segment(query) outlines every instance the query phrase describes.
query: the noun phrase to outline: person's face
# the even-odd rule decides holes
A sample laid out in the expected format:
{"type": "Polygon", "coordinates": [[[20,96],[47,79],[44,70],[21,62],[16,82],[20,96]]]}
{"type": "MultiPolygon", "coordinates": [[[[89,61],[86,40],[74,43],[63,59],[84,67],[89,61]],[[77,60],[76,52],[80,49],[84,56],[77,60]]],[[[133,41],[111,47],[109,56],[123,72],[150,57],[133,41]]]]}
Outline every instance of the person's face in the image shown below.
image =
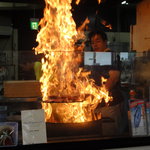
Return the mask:
{"type": "Polygon", "coordinates": [[[97,35],[94,35],[91,39],[91,45],[93,49],[93,51],[99,52],[103,52],[107,47],[107,41],[102,39],[102,37],[101,36],[96,34],[97,35]]]}

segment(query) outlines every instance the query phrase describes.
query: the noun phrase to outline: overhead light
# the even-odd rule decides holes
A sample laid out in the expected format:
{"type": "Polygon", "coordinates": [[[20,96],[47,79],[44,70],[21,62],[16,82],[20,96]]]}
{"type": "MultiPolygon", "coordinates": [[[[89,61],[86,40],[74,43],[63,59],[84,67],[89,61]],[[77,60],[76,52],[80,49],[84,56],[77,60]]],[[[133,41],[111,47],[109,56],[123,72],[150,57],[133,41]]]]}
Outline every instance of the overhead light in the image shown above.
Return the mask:
{"type": "Polygon", "coordinates": [[[123,5],[127,5],[130,4],[126,1],[122,1],[121,4],[123,5]]]}

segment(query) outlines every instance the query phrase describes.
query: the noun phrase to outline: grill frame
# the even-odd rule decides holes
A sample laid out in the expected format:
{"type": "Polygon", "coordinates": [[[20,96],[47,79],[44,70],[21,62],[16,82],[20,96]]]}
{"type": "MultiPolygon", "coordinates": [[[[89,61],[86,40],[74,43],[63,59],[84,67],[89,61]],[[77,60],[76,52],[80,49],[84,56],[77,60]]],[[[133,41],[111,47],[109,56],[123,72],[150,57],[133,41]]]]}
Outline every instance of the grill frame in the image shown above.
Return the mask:
{"type": "Polygon", "coordinates": [[[72,138],[87,137],[85,138],[90,137],[102,137],[102,121],[100,120],[97,120],[93,121],[78,123],[54,123],[46,122],[47,136],[48,139],[60,138],[61,139],[65,138],[69,139],[72,138]]]}

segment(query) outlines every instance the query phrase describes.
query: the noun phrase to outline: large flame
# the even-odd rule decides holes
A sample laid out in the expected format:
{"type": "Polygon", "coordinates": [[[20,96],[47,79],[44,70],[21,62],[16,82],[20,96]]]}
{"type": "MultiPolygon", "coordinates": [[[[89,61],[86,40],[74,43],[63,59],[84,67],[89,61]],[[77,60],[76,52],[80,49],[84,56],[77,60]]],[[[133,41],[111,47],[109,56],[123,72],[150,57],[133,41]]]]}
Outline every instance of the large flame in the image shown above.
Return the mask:
{"type": "Polygon", "coordinates": [[[71,8],[71,4],[72,0],[45,0],[46,5],[44,11],[44,17],[40,21],[40,32],[38,33],[36,41],[38,42],[38,46],[34,49],[36,54],[43,53],[45,57],[42,60],[42,68],[43,74],[40,80],[41,84],[41,90],[43,98],[42,106],[45,111],[46,115],[46,121],[65,122],[81,122],[90,121],[94,119],[93,111],[104,98],[107,103],[111,99],[105,87],[100,87],[96,86],[93,80],[88,78],[89,73],[83,71],[83,69],[78,67],[78,57],[82,55],[75,54],[74,45],[77,39],[82,37],[78,33],[76,29],[76,25],[72,17],[71,8]],[[55,103],[48,103],[46,102],[52,98],[57,97],[57,99],[54,99],[55,103]],[[73,97],[77,97],[76,102],[71,101],[73,97]],[[62,100],[68,97],[67,102],[62,100]],[[62,103],[58,103],[60,98],[62,103]]]}

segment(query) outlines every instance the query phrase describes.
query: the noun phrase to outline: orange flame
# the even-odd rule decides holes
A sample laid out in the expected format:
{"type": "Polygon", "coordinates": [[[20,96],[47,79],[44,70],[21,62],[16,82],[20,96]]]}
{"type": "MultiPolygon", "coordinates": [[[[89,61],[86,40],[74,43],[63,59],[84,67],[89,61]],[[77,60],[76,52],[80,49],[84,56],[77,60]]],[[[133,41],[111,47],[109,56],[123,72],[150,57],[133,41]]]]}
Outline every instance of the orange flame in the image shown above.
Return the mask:
{"type": "MultiPolygon", "coordinates": [[[[42,100],[43,100],[42,107],[45,111],[46,115],[46,121],[65,122],[80,122],[91,121],[93,118],[93,111],[102,100],[104,98],[107,103],[111,98],[108,93],[105,87],[100,87],[96,86],[93,80],[88,78],[89,73],[83,71],[83,69],[78,67],[78,61],[77,56],[74,49],[74,44],[79,37],[79,31],[77,32],[75,23],[72,17],[71,11],[71,0],[45,0],[46,5],[44,11],[44,17],[40,21],[40,26],[41,28],[36,40],[38,42],[38,46],[35,49],[35,53],[43,53],[45,57],[42,60],[42,68],[43,74],[40,80],[41,84],[42,100]],[[68,98],[66,103],[63,98],[70,97],[70,96],[79,98],[73,103],[72,98],[68,98]],[[56,103],[48,103],[46,102],[53,97],[58,97],[54,101],[56,103]],[[59,99],[62,99],[60,104],[59,99]]],[[[88,24],[88,19],[84,22],[88,24]]]]}
{"type": "Polygon", "coordinates": [[[87,17],[82,24],[77,30],[79,31],[83,31],[85,29],[86,25],[90,23],[90,20],[87,18],[89,17],[87,17]]]}
{"type": "Polygon", "coordinates": [[[107,23],[107,21],[103,20],[102,19],[101,24],[103,24],[107,29],[108,27],[111,31],[112,28],[112,25],[107,23]]]}
{"type": "Polygon", "coordinates": [[[80,2],[80,0],[76,0],[76,4],[77,6],[80,2]]]}
{"type": "Polygon", "coordinates": [[[98,4],[102,3],[101,2],[101,0],[98,0],[98,4]]]}

